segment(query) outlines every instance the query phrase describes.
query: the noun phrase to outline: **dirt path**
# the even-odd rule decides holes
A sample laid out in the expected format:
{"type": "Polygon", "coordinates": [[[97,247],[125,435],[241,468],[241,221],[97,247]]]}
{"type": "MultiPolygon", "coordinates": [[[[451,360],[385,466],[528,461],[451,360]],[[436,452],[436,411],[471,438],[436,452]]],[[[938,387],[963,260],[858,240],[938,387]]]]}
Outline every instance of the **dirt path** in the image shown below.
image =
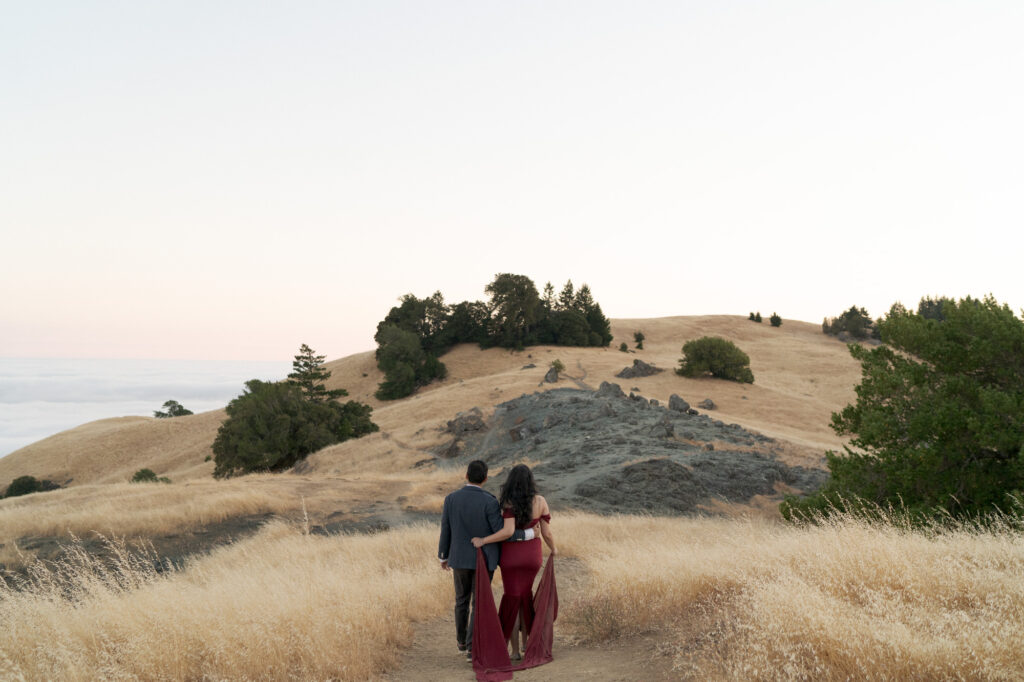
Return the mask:
{"type": "MultiPolygon", "coordinates": [[[[666,680],[679,679],[671,671],[671,659],[659,646],[661,640],[655,635],[618,640],[597,646],[571,644],[556,621],[552,663],[540,667],[514,673],[517,681],[573,681],[582,679],[614,682],[640,680],[666,680]]],[[[453,617],[450,613],[446,618],[416,625],[412,645],[404,651],[397,669],[383,678],[389,682],[462,681],[470,682],[476,679],[471,664],[456,650],[453,617]]],[[[563,606],[569,603],[585,583],[585,570],[579,560],[561,557],[555,567],[560,601],[563,606]]],[[[501,588],[495,587],[495,598],[500,599],[501,588]]]]}

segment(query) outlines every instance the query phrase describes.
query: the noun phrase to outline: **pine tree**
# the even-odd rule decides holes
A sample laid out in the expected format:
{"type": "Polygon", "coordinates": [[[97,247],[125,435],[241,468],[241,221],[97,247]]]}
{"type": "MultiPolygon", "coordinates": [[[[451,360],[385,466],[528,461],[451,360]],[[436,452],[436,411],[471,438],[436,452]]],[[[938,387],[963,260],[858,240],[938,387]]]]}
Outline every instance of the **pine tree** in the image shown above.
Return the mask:
{"type": "Polygon", "coordinates": [[[560,293],[558,299],[557,310],[566,310],[573,309],[576,299],[574,287],[570,278],[566,283],[560,293]]]}
{"type": "Polygon", "coordinates": [[[547,312],[549,313],[556,308],[557,302],[553,286],[550,281],[545,284],[543,291],[542,303],[547,312]]]}
{"type": "Polygon", "coordinates": [[[595,302],[591,291],[588,284],[584,283],[579,289],[575,296],[573,307],[583,313],[586,314],[594,308],[595,302]]]}
{"type": "Polygon", "coordinates": [[[313,350],[305,344],[301,344],[299,355],[294,356],[293,367],[293,372],[288,375],[288,383],[299,386],[307,400],[311,402],[323,402],[348,395],[347,391],[341,389],[327,390],[324,384],[332,373],[323,367],[325,356],[315,354],[313,350]]]}

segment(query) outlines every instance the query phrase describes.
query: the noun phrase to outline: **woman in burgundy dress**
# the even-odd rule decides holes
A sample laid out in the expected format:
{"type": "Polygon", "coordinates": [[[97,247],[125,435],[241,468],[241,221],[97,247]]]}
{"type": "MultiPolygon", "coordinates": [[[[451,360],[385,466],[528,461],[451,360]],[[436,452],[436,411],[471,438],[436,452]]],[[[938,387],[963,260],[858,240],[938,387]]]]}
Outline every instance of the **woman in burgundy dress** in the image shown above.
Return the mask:
{"type": "MultiPolygon", "coordinates": [[[[502,546],[500,565],[504,590],[498,612],[505,640],[512,642],[512,661],[520,661],[520,635],[522,635],[522,648],[526,648],[526,633],[530,632],[534,614],[532,586],[542,563],[542,551],[539,537],[532,540],[506,543],[502,546]]],[[[550,525],[550,510],[544,497],[538,494],[530,467],[521,464],[513,467],[501,489],[499,500],[505,521],[504,528],[485,538],[473,538],[472,543],[477,548],[493,542],[501,542],[511,537],[516,529],[534,528],[539,525],[540,533],[553,556],[557,553],[550,525]]]]}

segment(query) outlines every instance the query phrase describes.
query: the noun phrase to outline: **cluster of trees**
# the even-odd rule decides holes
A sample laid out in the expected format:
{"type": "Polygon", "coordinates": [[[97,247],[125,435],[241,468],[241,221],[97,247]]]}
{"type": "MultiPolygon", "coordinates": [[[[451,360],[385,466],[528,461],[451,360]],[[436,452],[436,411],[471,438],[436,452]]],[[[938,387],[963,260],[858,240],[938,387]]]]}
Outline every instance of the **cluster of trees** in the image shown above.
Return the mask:
{"type": "Polygon", "coordinates": [[[163,411],[154,411],[154,417],[159,418],[171,418],[195,414],[193,412],[187,409],[175,400],[168,400],[163,405],[163,411]]]}
{"type": "Polygon", "coordinates": [[[40,480],[30,475],[25,475],[16,478],[9,484],[3,494],[0,498],[11,498],[37,492],[44,492],[58,489],[61,487],[52,481],[44,479],[40,480]]]}
{"type": "Polygon", "coordinates": [[[880,339],[879,325],[869,316],[865,308],[854,305],[836,318],[824,318],[822,325],[822,329],[825,334],[836,336],[844,332],[856,339],[863,340],[869,338],[880,339]]]}
{"type": "MultiPolygon", "coordinates": [[[[769,318],[771,326],[778,327],[782,325],[782,318],[774,312],[769,318]]],[[[763,319],[759,311],[757,313],[751,312],[748,318],[751,321],[762,323],[763,319]]]]}
{"type": "Polygon", "coordinates": [[[385,377],[376,394],[382,401],[408,396],[419,387],[446,376],[446,368],[438,358],[458,343],[477,343],[483,348],[495,346],[518,349],[537,344],[575,346],[608,346],[612,338],[609,322],[585,283],[576,290],[570,279],[557,295],[550,281],[540,293],[531,279],[523,275],[501,273],[484,288],[490,300],[446,304],[440,291],[423,300],[407,293],[378,325],[375,339],[378,345],[375,358],[385,377]]]}
{"type": "Polygon", "coordinates": [[[753,383],[754,377],[750,368],[750,357],[729,340],[719,337],[706,336],[686,342],[682,348],[683,357],[679,361],[679,367],[675,370],[678,375],[689,377],[699,377],[708,376],[745,383],[753,383]]]}
{"type": "Polygon", "coordinates": [[[339,402],[335,399],[348,394],[344,389],[327,390],[324,383],[331,375],[323,366],[324,358],[303,344],[293,363],[293,371],[286,382],[274,383],[252,380],[246,383],[246,391],[230,402],[226,409],[228,418],[220,427],[213,445],[215,467],[214,476],[219,478],[259,471],[277,471],[293,466],[308,455],[326,446],[377,431],[379,427],[371,421],[372,407],[357,401],[339,402]]]}
{"type": "Polygon", "coordinates": [[[786,518],[858,508],[901,507],[913,515],[931,516],[937,512],[959,517],[976,517],[1020,502],[1024,491],[1024,321],[992,298],[924,299],[914,313],[897,304],[877,324],[883,345],[870,349],[851,344],[850,352],[862,364],[856,402],[832,415],[832,429],[839,435],[853,437],[843,451],[826,453],[831,478],[821,491],[804,499],[788,498],[781,507],[786,518]]]}

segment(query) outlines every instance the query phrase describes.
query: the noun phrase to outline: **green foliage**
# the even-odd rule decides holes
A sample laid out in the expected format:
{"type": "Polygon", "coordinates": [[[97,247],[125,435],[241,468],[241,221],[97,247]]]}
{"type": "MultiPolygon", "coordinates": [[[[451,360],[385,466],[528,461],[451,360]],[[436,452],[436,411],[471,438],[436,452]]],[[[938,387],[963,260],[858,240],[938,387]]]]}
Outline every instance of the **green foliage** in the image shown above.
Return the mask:
{"type": "Polygon", "coordinates": [[[327,390],[324,384],[332,373],[323,367],[325,356],[315,354],[313,350],[305,344],[301,344],[299,355],[294,356],[293,365],[293,372],[288,375],[288,383],[298,386],[302,391],[306,399],[313,402],[322,402],[349,395],[344,389],[327,390]]]}
{"type": "Polygon", "coordinates": [[[154,411],[154,417],[159,418],[171,418],[195,414],[193,412],[185,408],[176,401],[174,400],[168,400],[163,405],[164,411],[154,411]]]}
{"type": "Polygon", "coordinates": [[[219,478],[261,471],[278,471],[292,466],[311,453],[329,445],[377,431],[378,427],[370,419],[372,408],[360,402],[310,401],[299,385],[292,383],[268,383],[257,380],[246,382],[246,391],[227,405],[228,419],[221,425],[213,445],[215,467],[214,476],[219,478]]]}
{"type": "Polygon", "coordinates": [[[628,346],[626,342],[621,342],[619,348],[620,352],[629,352],[629,350],[628,346]]]}
{"type": "Polygon", "coordinates": [[[641,350],[643,349],[643,342],[646,337],[642,331],[636,330],[633,334],[634,340],[636,345],[636,349],[641,350]]]}
{"type": "Polygon", "coordinates": [[[782,324],[782,318],[773,312],[770,318],[770,323],[772,327],[780,327],[782,324]]]}
{"type": "Polygon", "coordinates": [[[752,312],[749,315],[748,319],[755,322],[762,323],[762,317],[759,311],[756,313],[752,312]]]}
{"type": "Polygon", "coordinates": [[[20,496],[37,492],[45,492],[58,489],[61,487],[52,481],[45,479],[40,480],[30,475],[25,475],[14,479],[8,486],[5,492],[0,498],[7,497],[7,498],[20,496]]]}
{"type": "Polygon", "coordinates": [[[694,377],[710,376],[745,383],[753,383],[754,379],[750,366],[749,356],[741,350],[732,342],[720,337],[707,336],[688,341],[682,348],[683,357],[679,362],[680,367],[675,372],[681,376],[694,377]]]}
{"type": "Polygon", "coordinates": [[[919,302],[917,311],[920,316],[927,319],[944,320],[943,307],[946,303],[956,303],[951,299],[944,297],[940,297],[933,299],[930,297],[923,297],[919,302]]]}
{"type": "Polygon", "coordinates": [[[564,364],[558,359],[554,359],[550,364],[550,368],[555,370],[556,372],[560,374],[564,372],[565,368],[564,364]]]}
{"type": "Polygon", "coordinates": [[[130,481],[132,483],[171,483],[170,479],[166,477],[158,477],[156,473],[147,468],[137,470],[130,481]]]}
{"type": "Polygon", "coordinates": [[[850,352],[861,364],[861,383],[856,387],[857,401],[832,416],[832,427],[838,435],[853,436],[843,453],[826,453],[832,478],[820,492],[806,499],[788,499],[784,509],[788,514],[849,509],[861,505],[899,506],[922,516],[938,512],[969,518],[1007,505],[1009,496],[1024,490],[1024,324],[1009,308],[988,297],[981,301],[969,298],[957,302],[947,299],[940,305],[941,319],[910,312],[897,303],[879,325],[884,345],[869,350],[851,343],[850,352]]]}
{"type": "Polygon", "coordinates": [[[518,349],[538,344],[586,346],[608,346],[612,339],[610,324],[586,283],[577,290],[569,280],[558,297],[550,281],[545,285],[543,297],[539,295],[532,280],[524,275],[501,273],[485,289],[491,298],[487,303],[465,301],[452,306],[446,305],[440,291],[423,300],[407,293],[378,325],[376,334],[378,367],[385,373],[385,380],[378,388],[377,397],[384,400],[405,397],[432,380],[446,376],[446,370],[438,358],[456,344],[471,342],[484,347],[498,346],[518,349]]]}
{"type": "Polygon", "coordinates": [[[446,367],[434,356],[426,352],[414,333],[389,324],[379,330],[376,336],[379,345],[376,354],[378,366],[385,374],[385,380],[380,384],[376,393],[377,398],[383,400],[397,399],[409,395],[418,387],[445,376],[447,372],[446,367]]]}
{"type": "Polygon", "coordinates": [[[825,318],[822,327],[824,333],[837,336],[842,332],[846,332],[856,339],[880,338],[878,327],[872,320],[864,307],[850,306],[852,307],[836,318],[825,318]]]}
{"type": "Polygon", "coordinates": [[[575,305],[576,297],[573,284],[571,279],[567,281],[559,295],[556,307],[557,310],[564,310],[573,309],[575,305]]]}
{"type": "Polygon", "coordinates": [[[497,344],[503,347],[520,349],[529,343],[541,314],[540,298],[534,283],[527,276],[508,273],[500,273],[484,290],[490,295],[492,312],[491,321],[492,334],[497,340],[497,344]]]}

